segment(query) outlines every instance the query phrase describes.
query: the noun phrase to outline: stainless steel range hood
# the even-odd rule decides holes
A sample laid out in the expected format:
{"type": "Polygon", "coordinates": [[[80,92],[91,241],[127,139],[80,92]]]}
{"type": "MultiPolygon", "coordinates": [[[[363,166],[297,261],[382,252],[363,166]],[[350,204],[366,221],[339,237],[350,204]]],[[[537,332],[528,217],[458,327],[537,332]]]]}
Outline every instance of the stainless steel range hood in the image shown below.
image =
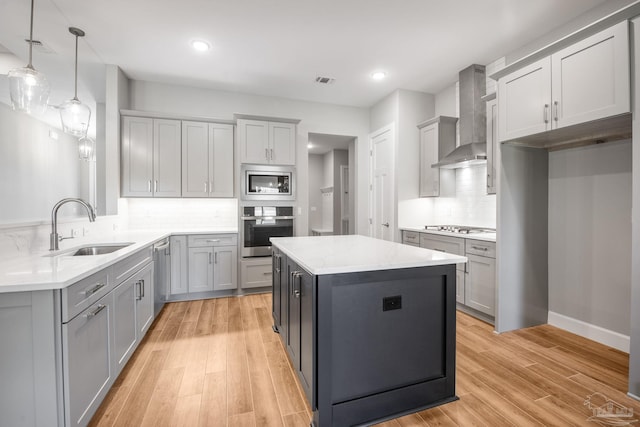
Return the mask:
{"type": "Polygon", "coordinates": [[[474,64],[459,72],[459,98],[460,116],[459,123],[460,145],[451,152],[440,159],[438,163],[431,165],[435,168],[457,168],[486,163],[486,103],[480,98],[486,93],[485,66],[474,64]]]}

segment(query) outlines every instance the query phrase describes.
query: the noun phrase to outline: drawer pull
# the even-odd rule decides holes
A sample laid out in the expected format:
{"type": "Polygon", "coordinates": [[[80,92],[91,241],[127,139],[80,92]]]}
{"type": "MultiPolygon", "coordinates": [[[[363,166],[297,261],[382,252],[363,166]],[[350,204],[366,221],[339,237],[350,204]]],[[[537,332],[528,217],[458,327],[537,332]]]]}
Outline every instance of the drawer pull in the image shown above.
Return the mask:
{"type": "Polygon", "coordinates": [[[434,250],[442,252],[446,252],[446,251],[442,249],[434,248],[434,250]]]}
{"type": "Polygon", "coordinates": [[[95,293],[106,285],[103,283],[97,283],[95,286],[82,292],[85,296],[89,296],[95,293]]]}
{"type": "Polygon", "coordinates": [[[219,242],[220,242],[220,239],[207,239],[206,242],[214,243],[219,242]]]}
{"type": "Polygon", "coordinates": [[[274,274],[270,271],[266,272],[264,272],[263,275],[270,275],[274,274]]]}
{"type": "Polygon", "coordinates": [[[472,246],[473,249],[477,250],[488,251],[488,248],[486,247],[472,246]]]}
{"type": "Polygon", "coordinates": [[[106,308],[106,305],[102,304],[99,304],[95,310],[87,312],[84,316],[86,318],[90,318],[94,317],[104,309],[106,308]]]}

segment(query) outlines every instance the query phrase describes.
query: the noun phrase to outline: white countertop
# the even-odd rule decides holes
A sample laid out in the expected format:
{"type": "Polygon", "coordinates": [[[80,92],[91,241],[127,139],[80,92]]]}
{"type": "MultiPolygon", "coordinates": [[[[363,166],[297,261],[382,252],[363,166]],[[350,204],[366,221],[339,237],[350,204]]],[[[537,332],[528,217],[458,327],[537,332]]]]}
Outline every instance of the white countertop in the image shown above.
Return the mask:
{"type": "Polygon", "coordinates": [[[270,239],[272,243],[294,261],[310,273],[315,275],[344,273],[431,266],[463,263],[467,261],[466,257],[431,250],[373,238],[359,235],[340,235],[336,236],[319,236],[276,238],[270,239]]]}
{"type": "Polygon", "coordinates": [[[223,228],[225,229],[200,229],[129,231],[119,232],[104,236],[96,236],[66,240],[60,243],[61,250],[53,252],[46,251],[13,258],[4,262],[0,260],[0,293],[30,291],[62,289],[94,273],[119,261],[136,252],[172,235],[237,233],[237,229],[223,228]],[[133,243],[127,247],[109,254],[86,256],[70,256],[78,247],[94,244],[116,244],[119,243],[133,243]]]}
{"type": "Polygon", "coordinates": [[[461,233],[454,233],[445,231],[441,231],[426,229],[424,227],[401,227],[400,230],[413,231],[422,233],[426,233],[445,236],[452,237],[485,241],[496,242],[496,233],[485,233],[487,232],[465,234],[461,233]]]}

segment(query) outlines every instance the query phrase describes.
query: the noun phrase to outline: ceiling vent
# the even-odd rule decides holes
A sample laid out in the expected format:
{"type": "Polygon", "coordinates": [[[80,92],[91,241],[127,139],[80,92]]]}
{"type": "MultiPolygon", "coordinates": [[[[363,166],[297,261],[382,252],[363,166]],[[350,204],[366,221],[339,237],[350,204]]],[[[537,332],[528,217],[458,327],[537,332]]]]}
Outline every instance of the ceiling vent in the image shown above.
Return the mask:
{"type": "MultiPolygon", "coordinates": [[[[33,50],[38,53],[51,54],[56,52],[48,46],[42,42],[38,40],[32,40],[33,50]]],[[[25,39],[25,43],[29,44],[29,39],[25,39]]]]}
{"type": "Polygon", "coordinates": [[[315,80],[316,83],[323,84],[333,84],[335,81],[335,79],[333,78],[321,76],[317,76],[315,80]]]}

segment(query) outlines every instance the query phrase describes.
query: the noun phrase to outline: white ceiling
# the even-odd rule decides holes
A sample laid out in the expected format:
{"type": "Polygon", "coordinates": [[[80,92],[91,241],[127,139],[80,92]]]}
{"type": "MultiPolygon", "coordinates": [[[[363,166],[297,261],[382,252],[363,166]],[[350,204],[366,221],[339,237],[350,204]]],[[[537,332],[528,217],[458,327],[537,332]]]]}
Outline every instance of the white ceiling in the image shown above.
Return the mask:
{"type": "MultiPolygon", "coordinates": [[[[80,95],[104,102],[104,64],[118,64],[130,78],[368,108],[397,88],[436,93],[457,81],[457,72],[472,63],[486,64],[529,43],[586,11],[605,2],[601,0],[337,0],[312,1],[308,0],[35,0],[35,39],[43,41],[54,53],[34,53],[34,66],[47,74],[53,88],[53,103],[65,101],[72,94],[74,41],[66,28],[76,25],[88,34],[80,43],[80,95]],[[212,43],[212,50],[201,55],[191,50],[188,42],[194,38],[202,38],[212,43]],[[372,81],[369,74],[378,68],[387,71],[389,77],[381,82],[372,81]],[[319,85],[313,81],[319,75],[335,78],[333,85],[319,85]]],[[[26,63],[30,0],[0,0],[0,43],[26,63]]],[[[0,87],[0,97],[6,96],[6,87],[0,87]]]]}

